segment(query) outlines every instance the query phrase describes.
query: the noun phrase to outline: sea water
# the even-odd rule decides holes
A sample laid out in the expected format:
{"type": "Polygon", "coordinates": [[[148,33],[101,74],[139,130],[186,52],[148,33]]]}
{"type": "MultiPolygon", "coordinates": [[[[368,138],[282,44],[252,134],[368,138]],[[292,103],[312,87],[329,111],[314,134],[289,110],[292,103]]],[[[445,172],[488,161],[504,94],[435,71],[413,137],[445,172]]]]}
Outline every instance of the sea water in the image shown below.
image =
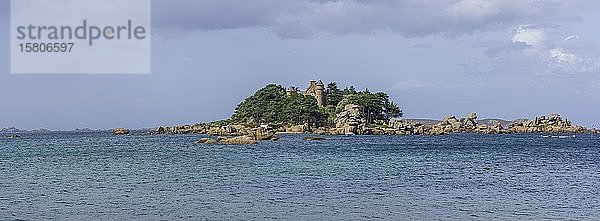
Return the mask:
{"type": "Polygon", "coordinates": [[[587,135],[572,137],[544,137],[540,135],[460,135],[438,136],[325,136],[325,141],[303,141],[304,135],[285,135],[277,142],[267,141],[254,145],[233,146],[193,144],[202,135],[114,136],[107,133],[50,133],[46,134],[25,134],[19,139],[0,138],[0,220],[299,220],[556,220],[600,220],[600,137],[587,135]]]}

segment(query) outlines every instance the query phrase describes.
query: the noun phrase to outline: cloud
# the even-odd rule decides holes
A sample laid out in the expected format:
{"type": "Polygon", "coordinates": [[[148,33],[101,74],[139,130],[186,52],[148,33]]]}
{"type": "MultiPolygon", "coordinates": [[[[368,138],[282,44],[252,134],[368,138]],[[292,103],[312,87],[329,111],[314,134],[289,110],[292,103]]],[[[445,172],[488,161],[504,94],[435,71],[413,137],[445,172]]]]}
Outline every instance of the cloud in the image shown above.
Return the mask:
{"type": "Polygon", "coordinates": [[[545,42],[546,38],[546,34],[543,29],[535,28],[535,26],[533,25],[520,25],[511,40],[515,43],[523,43],[526,45],[534,47],[538,47],[542,46],[545,42]]]}
{"type": "Polygon", "coordinates": [[[573,52],[563,48],[554,48],[549,50],[548,55],[548,64],[553,71],[560,74],[567,75],[577,75],[588,74],[598,79],[598,75],[600,72],[600,56],[597,55],[592,57],[585,56],[580,53],[573,52]]]}
{"type": "Polygon", "coordinates": [[[171,0],[167,1],[161,0],[153,0],[153,19],[154,25],[165,28],[179,28],[199,30],[214,30],[233,29],[255,27],[271,27],[277,24],[277,20],[281,14],[288,8],[290,3],[285,1],[254,0],[250,1],[226,0],[171,0]]]}
{"type": "Polygon", "coordinates": [[[594,45],[579,35],[559,26],[553,25],[526,24],[516,26],[510,31],[511,35],[503,42],[483,43],[478,45],[485,48],[486,59],[474,61],[468,61],[462,64],[467,74],[474,75],[497,75],[501,76],[516,75],[522,75],[536,78],[543,77],[550,77],[546,79],[562,79],[566,78],[575,79],[589,78],[598,79],[600,72],[600,54],[594,45]]]}
{"type": "Polygon", "coordinates": [[[566,42],[576,39],[577,39],[581,38],[577,35],[571,35],[567,37],[563,40],[566,42]]]}
{"type": "Polygon", "coordinates": [[[153,4],[155,25],[164,28],[181,28],[204,31],[260,27],[270,29],[283,38],[309,38],[327,35],[365,34],[381,31],[390,31],[409,37],[437,34],[452,36],[467,34],[493,27],[507,27],[524,20],[533,21],[561,21],[578,19],[577,11],[592,3],[586,0],[549,0],[545,1],[533,0],[276,0],[255,0],[251,1],[229,0],[177,0],[163,1],[155,0],[153,4]]]}
{"type": "Polygon", "coordinates": [[[573,64],[579,61],[580,59],[579,57],[574,54],[567,52],[565,52],[565,50],[561,48],[554,48],[549,51],[550,57],[554,59],[557,63],[566,64],[573,64]]]}
{"type": "Polygon", "coordinates": [[[589,73],[600,72],[595,62],[600,56],[600,54],[585,55],[585,52],[590,50],[574,47],[580,37],[576,34],[567,34],[553,28],[547,27],[541,27],[534,25],[521,25],[516,30],[514,35],[511,40],[516,44],[525,44],[532,47],[516,51],[521,53],[522,59],[537,60],[535,63],[547,65],[547,73],[566,75],[579,75],[585,73],[589,73]]]}

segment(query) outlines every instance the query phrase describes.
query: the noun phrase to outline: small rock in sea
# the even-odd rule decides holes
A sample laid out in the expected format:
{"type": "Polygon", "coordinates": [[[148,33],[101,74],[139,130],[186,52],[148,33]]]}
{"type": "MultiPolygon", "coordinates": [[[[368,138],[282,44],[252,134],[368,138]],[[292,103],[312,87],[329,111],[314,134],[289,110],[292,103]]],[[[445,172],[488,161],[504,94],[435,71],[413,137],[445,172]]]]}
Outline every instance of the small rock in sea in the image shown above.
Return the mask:
{"type": "Polygon", "coordinates": [[[325,138],[319,137],[305,137],[304,140],[311,141],[320,141],[325,140],[325,138]]]}
{"type": "Polygon", "coordinates": [[[195,143],[199,144],[203,144],[212,139],[206,138],[202,138],[195,142],[195,143]]]}
{"type": "Polygon", "coordinates": [[[219,136],[219,138],[218,136],[216,140],[219,142],[221,142],[229,138],[223,136],[219,136]]]}
{"type": "Polygon", "coordinates": [[[206,141],[205,140],[204,144],[218,144],[218,141],[210,139],[206,141]]]}
{"type": "Polygon", "coordinates": [[[239,137],[227,138],[218,142],[225,144],[241,145],[246,144],[257,144],[258,142],[250,137],[246,136],[237,136],[239,137]]]}
{"type": "Polygon", "coordinates": [[[130,131],[128,129],[122,128],[115,128],[117,129],[113,129],[112,132],[115,135],[125,135],[130,134],[130,131]]]}
{"type": "Polygon", "coordinates": [[[8,139],[17,139],[22,137],[19,135],[14,134],[12,135],[7,136],[8,139]]]}
{"type": "Polygon", "coordinates": [[[215,139],[206,138],[202,138],[195,142],[195,143],[200,144],[229,144],[233,145],[252,144],[256,144],[259,142],[247,136],[238,136],[236,137],[230,137],[232,138],[224,137],[218,137],[215,141],[215,139]]]}
{"type": "Polygon", "coordinates": [[[272,138],[271,136],[271,141],[278,141],[280,138],[277,136],[273,136],[272,138]]]}
{"type": "Polygon", "coordinates": [[[216,144],[220,143],[216,140],[208,138],[202,138],[200,139],[194,143],[198,144],[216,144]]]}

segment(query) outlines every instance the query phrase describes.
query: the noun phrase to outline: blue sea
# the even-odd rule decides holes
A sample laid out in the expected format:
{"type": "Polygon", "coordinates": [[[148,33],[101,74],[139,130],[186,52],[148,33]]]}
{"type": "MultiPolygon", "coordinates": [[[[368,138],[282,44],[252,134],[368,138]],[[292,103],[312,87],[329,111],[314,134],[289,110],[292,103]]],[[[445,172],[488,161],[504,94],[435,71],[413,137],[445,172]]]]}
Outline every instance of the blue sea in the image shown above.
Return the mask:
{"type": "Polygon", "coordinates": [[[47,134],[23,134],[21,139],[0,138],[0,220],[600,220],[600,137],[587,135],[572,137],[543,137],[539,135],[476,135],[418,136],[325,136],[326,141],[303,141],[304,135],[283,135],[281,141],[239,146],[193,144],[201,135],[114,136],[107,133],[51,133],[47,134]]]}

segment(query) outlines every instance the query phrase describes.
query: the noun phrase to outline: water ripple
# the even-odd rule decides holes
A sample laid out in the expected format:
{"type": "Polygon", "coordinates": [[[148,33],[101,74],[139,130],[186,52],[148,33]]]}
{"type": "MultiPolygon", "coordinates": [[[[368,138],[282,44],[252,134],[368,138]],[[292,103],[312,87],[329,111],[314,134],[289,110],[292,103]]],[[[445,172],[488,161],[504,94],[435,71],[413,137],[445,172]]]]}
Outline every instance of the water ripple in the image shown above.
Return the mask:
{"type": "Polygon", "coordinates": [[[25,136],[21,139],[0,141],[0,220],[216,220],[422,220],[542,220],[546,219],[593,220],[600,216],[600,137],[583,136],[565,139],[549,139],[534,135],[456,135],[436,137],[422,136],[373,136],[329,137],[323,142],[303,141],[300,135],[285,135],[279,142],[263,142],[255,146],[214,146],[192,144],[201,136],[114,136],[104,133],[56,133],[25,136]]]}

